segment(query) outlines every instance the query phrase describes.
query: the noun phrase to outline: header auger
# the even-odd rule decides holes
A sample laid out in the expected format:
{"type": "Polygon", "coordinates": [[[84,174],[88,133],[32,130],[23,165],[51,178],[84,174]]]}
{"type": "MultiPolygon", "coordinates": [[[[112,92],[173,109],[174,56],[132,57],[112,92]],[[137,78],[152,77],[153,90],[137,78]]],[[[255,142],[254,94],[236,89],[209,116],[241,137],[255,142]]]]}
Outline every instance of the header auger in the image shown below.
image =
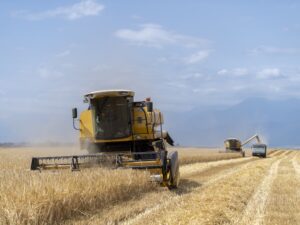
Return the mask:
{"type": "Polygon", "coordinates": [[[84,102],[88,104],[88,108],[81,113],[78,120],[79,125],[78,129],[75,124],[77,117],[77,108],[72,109],[74,129],[79,130],[79,140],[81,149],[85,149],[90,153],[85,155],[45,157],[32,157],[31,170],[56,169],[69,167],[73,170],[78,170],[85,167],[100,166],[111,167],[116,168],[120,167],[124,168],[141,169],[149,171],[151,175],[151,179],[160,182],[161,184],[170,188],[177,188],[179,181],[179,165],[177,152],[168,152],[166,148],[166,143],[173,145],[173,141],[169,134],[161,128],[164,121],[162,113],[158,110],[153,108],[153,103],[149,97],[144,101],[134,101],[134,92],[129,90],[109,90],[105,91],[98,91],[89,93],[84,96],[84,102]]]}

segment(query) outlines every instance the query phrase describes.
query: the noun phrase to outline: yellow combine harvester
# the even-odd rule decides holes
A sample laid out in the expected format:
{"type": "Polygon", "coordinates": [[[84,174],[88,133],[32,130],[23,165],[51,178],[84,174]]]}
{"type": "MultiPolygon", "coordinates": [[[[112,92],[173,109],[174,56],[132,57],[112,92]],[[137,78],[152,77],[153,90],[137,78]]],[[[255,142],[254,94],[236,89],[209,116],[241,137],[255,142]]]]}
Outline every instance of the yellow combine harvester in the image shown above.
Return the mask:
{"type": "Polygon", "coordinates": [[[73,117],[73,127],[80,131],[80,149],[86,149],[90,154],[86,155],[47,157],[32,157],[31,170],[54,169],[70,167],[73,170],[78,170],[82,167],[89,167],[95,165],[102,165],[116,167],[139,169],[144,169],[149,171],[152,179],[170,188],[177,188],[179,181],[179,168],[178,155],[177,151],[172,152],[168,152],[166,148],[166,142],[173,146],[173,141],[167,132],[162,129],[163,119],[163,115],[159,110],[153,109],[153,104],[149,98],[144,101],[134,101],[134,92],[127,90],[111,90],[107,91],[98,91],[89,93],[84,96],[84,102],[88,104],[88,109],[82,112],[79,119],[79,128],[76,128],[75,123],[77,116],[77,108],[72,109],[73,117]]]}
{"type": "Polygon", "coordinates": [[[243,146],[256,139],[257,143],[263,145],[265,144],[262,144],[260,139],[257,133],[242,143],[239,139],[233,138],[229,138],[224,141],[224,145],[225,145],[226,152],[239,152],[241,153],[244,158],[245,156],[245,152],[242,148],[243,146]]]}

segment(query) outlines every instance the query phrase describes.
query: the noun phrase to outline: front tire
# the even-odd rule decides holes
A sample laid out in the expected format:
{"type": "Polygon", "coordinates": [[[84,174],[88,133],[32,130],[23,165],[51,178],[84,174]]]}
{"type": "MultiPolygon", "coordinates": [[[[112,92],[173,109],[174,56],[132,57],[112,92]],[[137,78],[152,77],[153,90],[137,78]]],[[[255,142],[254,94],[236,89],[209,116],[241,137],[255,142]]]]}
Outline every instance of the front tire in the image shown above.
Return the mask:
{"type": "Polygon", "coordinates": [[[178,156],[178,152],[176,151],[174,152],[170,152],[168,155],[168,159],[170,164],[169,167],[169,181],[168,188],[170,189],[174,189],[178,188],[179,183],[180,179],[179,164],[178,156]]]}
{"type": "Polygon", "coordinates": [[[242,151],[242,157],[245,157],[245,151],[242,151]]]}

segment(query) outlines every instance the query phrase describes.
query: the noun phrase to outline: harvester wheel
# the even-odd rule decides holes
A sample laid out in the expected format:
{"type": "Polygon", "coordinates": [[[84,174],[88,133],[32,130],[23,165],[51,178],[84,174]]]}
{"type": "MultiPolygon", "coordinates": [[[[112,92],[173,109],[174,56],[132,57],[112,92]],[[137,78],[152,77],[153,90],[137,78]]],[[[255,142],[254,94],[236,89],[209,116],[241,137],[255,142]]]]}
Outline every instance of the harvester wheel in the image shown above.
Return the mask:
{"type": "Polygon", "coordinates": [[[242,157],[245,157],[245,151],[242,151],[242,157]]]}
{"type": "Polygon", "coordinates": [[[174,152],[172,152],[168,153],[168,158],[170,163],[169,168],[170,168],[169,175],[169,181],[168,188],[171,189],[177,188],[179,184],[180,176],[179,169],[178,152],[176,151],[174,152]]]}

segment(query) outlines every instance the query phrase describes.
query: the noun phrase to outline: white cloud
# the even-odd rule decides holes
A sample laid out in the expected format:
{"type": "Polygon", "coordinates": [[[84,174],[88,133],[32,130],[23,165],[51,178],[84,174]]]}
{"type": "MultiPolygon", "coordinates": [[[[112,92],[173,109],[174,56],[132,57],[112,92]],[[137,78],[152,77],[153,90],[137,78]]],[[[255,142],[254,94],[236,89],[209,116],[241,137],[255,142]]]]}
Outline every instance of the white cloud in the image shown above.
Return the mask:
{"type": "Polygon", "coordinates": [[[221,75],[234,76],[238,77],[247,75],[249,72],[250,71],[246,68],[234,68],[229,70],[227,69],[222,69],[217,72],[218,75],[221,75]]]}
{"type": "Polygon", "coordinates": [[[66,63],[62,63],[61,66],[63,68],[72,69],[70,68],[74,68],[77,66],[70,62],[64,62],[66,63]]]}
{"type": "Polygon", "coordinates": [[[222,69],[218,71],[217,74],[220,75],[224,75],[228,74],[229,71],[226,69],[222,69]]]}
{"type": "Polygon", "coordinates": [[[236,76],[244,76],[248,74],[248,69],[244,68],[236,68],[232,70],[233,75],[236,76]]]}
{"type": "Polygon", "coordinates": [[[202,73],[196,72],[191,74],[186,75],[179,77],[183,80],[187,80],[198,79],[205,77],[204,76],[202,73]]]}
{"type": "Polygon", "coordinates": [[[65,51],[58,53],[56,56],[60,58],[63,57],[70,55],[71,51],[70,53],[70,50],[65,50],[65,51]]]}
{"type": "Polygon", "coordinates": [[[247,85],[239,84],[232,86],[232,90],[235,91],[241,91],[246,89],[247,87],[247,85]]]}
{"type": "Polygon", "coordinates": [[[144,18],[138,15],[134,14],[135,15],[131,15],[131,18],[135,20],[140,20],[144,18]]]}
{"type": "Polygon", "coordinates": [[[181,82],[175,81],[169,81],[171,82],[167,82],[166,85],[172,87],[176,88],[177,89],[183,89],[187,88],[187,85],[181,82]]]}
{"type": "Polygon", "coordinates": [[[221,90],[219,89],[218,89],[211,87],[206,87],[208,88],[203,88],[199,89],[199,88],[192,89],[193,94],[194,93],[209,94],[215,93],[221,90]]]}
{"type": "Polygon", "coordinates": [[[0,96],[2,96],[6,94],[5,91],[1,90],[0,91],[0,96]]]}
{"type": "Polygon", "coordinates": [[[41,67],[37,69],[37,72],[38,76],[44,79],[54,78],[58,78],[63,76],[63,73],[59,71],[51,70],[45,67],[41,67]]]}
{"type": "Polygon", "coordinates": [[[108,65],[103,64],[99,64],[97,65],[92,68],[92,72],[102,72],[107,71],[112,68],[108,65]]]}
{"type": "Polygon", "coordinates": [[[209,50],[201,50],[197,52],[185,58],[184,57],[184,62],[187,64],[194,64],[199,63],[206,59],[209,55],[211,51],[209,50]]]}
{"type": "Polygon", "coordinates": [[[199,38],[178,34],[171,31],[165,30],[162,26],[155,24],[142,24],[139,30],[125,29],[121,29],[116,31],[115,35],[120,38],[128,41],[133,44],[151,47],[162,47],[166,45],[177,45],[190,48],[203,46],[207,45],[209,41],[199,38]]]}
{"type": "Polygon", "coordinates": [[[280,69],[276,68],[267,68],[263,69],[257,73],[257,78],[262,79],[277,78],[281,76],[282,76],[280,69]]]}
{"type": "Polygon", "coordinates": [[[166,57],[161,57],[156,60],[160,63],[163,63],[168,62],[168,58],[166,57]]]}
{"type": "Polygon", "coordinates": [[[65,18],[69,20],[73,20],[78,19],[82,17],[89,16],[95,16],[99,14],[104,8],[104,6],[103,5],[98,3],[94,0],[83,0],[79,2],[69,6],[59,7],[55,9],[51,10],[43,11],[44,12],[31,13],[23,10],[17,11],[12,13],[12,16],[19,17],[31,20],[40,20],[50,18],[61,17],[65,18]]]}
{"type": "Polygon", "coordinates": [[[285,48],[270,46],[260,46],[255,48],[250,51],[253,54],[261,54],[265,53],[270,54],[291,54],[300,53],[300,49],[294,48],[285,48]]]}

